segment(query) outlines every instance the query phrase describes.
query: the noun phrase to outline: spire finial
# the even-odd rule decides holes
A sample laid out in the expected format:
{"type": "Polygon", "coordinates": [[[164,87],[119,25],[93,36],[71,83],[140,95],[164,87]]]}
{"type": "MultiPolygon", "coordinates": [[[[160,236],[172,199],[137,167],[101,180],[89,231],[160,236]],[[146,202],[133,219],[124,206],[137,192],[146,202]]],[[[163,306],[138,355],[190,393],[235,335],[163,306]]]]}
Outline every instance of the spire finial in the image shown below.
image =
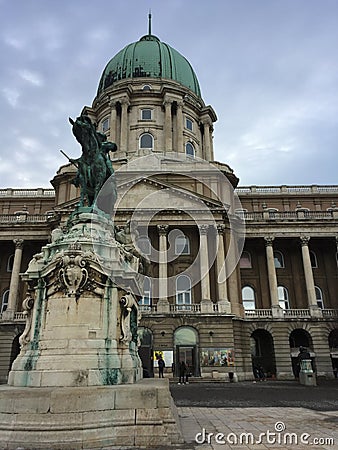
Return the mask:
{"type": "Polygon", "coordinates": [[[151,35],[151,18],[152,20],[151,10],[149,10],[148,19],[148,35],[151,35]]]}

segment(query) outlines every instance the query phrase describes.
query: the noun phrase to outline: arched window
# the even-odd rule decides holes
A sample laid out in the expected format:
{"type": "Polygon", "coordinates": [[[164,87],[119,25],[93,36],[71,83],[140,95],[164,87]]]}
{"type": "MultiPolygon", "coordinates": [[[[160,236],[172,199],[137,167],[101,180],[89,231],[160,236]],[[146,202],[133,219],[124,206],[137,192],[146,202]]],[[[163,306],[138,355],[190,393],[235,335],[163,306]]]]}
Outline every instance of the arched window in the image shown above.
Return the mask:
{"type": "Polygon", "coordinates": [[[143,295],[141,299],[139,301],[139,305],[141,306],[141,310],[145,310],[150,309],[151,303],[151,297],[152,299],[151,292],[151,281],[149,277],[144,277],[143,288],[143,295]]]}
{"type": "Polygon", "coordinates": [[[255,293],[254,289],[250,286],[244,286],[242,289],[242,296],[243,308],[246,310],[254,310],[256,309],[255,298],[255,293]]]}
{"type": "Polygon", "coordinates": [[[317,258],[315,252],[311,250],[310,251],[310,255],[311,267],[313,268],[317,268],[318,266],[317,258]]]}
{"type": "Polygon", "coordinates": [[[195,155],[195,150],[193,145],[191,144],[193,143],[187,142],[185,147],[186,153],[187,156],[194,157],[195,155]]]}
{"type": "Polygon", "coordinates": [[[279,251],[275,250],[277,251],[274,251],[274,260],[275,268],[284,268],[285,266],[284,262],[284,258],[283,254],[279,251]]]}
{"type": "Polygon", "coordinates": [[[151,253],[151,243],[149,238],[145,236],[138,238],[137,243],[137,245],[140,251],[143,255],[150,255],[151,253]]]}
{"type": "Polygon", "coordinates": [[[282,309],[287,310],[285,309],[290,309],[289,299],[288,290],[283,286],[278,286],[277,288],[279,305],[282,309]]]}
{"type": "Polygon", "coordinates": [[[323,295],[321,289],[317,286],[315,286],[315,290],[317,303],[318,307],[322,309],[324,308],[323,295]]]}
{"type": "Polygon", "coordinates": [[[150,91],[151,90],[151,86],[149,85],[144,85],[142,89],[144,91],[150,91]]]}
{"type": "Polygon", "coordinates": [[[7,264],[7,272],[12,272],[14,259],[14,254],[12,254],[8,257],[7,264]]]}
{"type": "Polygon", "coordinates": [[[9,289],[5,290],[2,296],[1,308],[0,313],[2,313],[6,310],[8,306],[9,294],[9,289]]]}
{"type": "Polygon", "coordinates": [[[251,258],[251,254],[247,251],[243,251],[240,260],[240,268],[252,268],[251,258]]]}
{"type": "Polygon", "coordinates": [[[191,282],[190,278],[186,275],[179,275],[176,279],[176,301],[177,309],[182,310],[190,310],[191,308],[191,282]]]}
{"type": "Polygon", "coordinates": [[[143,149],[149,149],[153,150],[153,137],[152,135],[148,133],[145,133],[141,135],[140,140],[140,148],[143,149]]]}
{"type": "Polygon", "coordinates": [[[178,255],[189,255],[190,253],[190,242],[188,237],[184,236],[177,236],[175,239],[175,254],[178,255]]]}

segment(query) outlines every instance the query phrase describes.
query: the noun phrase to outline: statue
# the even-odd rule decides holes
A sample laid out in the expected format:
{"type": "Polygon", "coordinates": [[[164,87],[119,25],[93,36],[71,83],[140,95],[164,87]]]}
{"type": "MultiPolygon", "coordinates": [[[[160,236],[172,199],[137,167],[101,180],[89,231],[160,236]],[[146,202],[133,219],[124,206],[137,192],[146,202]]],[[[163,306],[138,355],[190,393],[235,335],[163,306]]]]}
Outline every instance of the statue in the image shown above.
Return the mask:
{"type": "Polygon", "coordinates": [[[85,206],[85,200],[88,207],[95,207],[109,214],[112,212],[117,196],[116,184],[113,167],[109,157],[109,152],[118,150],[116,144],[108,141],[106,135],[97,131],[89,116],[82,115],[75,120],[69,118],[69,121],[72,125],[72,131],[77,141],[81,144],[82,150],[81,158],[75,159],[68,158],[70,162],[76,166],[78,170],[75,178],[72,182],[76,187],[80,187],[81,191],[79,206],[85,206]]]}

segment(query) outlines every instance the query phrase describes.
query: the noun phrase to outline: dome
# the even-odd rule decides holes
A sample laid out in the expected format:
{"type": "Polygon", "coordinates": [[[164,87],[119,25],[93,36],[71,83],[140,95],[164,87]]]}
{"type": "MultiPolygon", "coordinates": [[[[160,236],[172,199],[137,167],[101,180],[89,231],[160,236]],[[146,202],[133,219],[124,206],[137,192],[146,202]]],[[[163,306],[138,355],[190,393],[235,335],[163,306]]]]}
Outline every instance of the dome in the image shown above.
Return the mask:
{"type": "Polygon", "coordinates": [[[173,80],[188,88],[201,98],[200,87],[195,73],[187,59],[174,49],[167,44],[162,42],[155,35],[149,34],[142,37],[139,41],[129,44],[113,57],[108,63],[103,72],[98,89],[98,95],[117,81],[130,78],[145,78],[150,77],[173,80]]]}

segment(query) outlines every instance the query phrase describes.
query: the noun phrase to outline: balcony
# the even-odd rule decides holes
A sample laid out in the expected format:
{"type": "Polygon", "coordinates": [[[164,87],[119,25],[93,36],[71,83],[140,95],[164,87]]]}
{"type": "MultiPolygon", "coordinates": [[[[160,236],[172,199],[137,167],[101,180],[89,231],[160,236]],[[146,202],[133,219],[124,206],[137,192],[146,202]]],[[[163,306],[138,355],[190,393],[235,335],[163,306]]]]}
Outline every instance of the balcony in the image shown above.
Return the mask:
{"type": "Polygon", "coordinates": [[[311,319],[312,317],[328,319],[337,318],[338,316],[338,309],[321,309],[317,312],[316,316],[311,315],[311,309],[286,309],[279,311],[279,314],[274,314],[273,309],[254,309],[252,310],[245,310],[245,318],[250,319],[274,319],[278,318],[293,319],[311,319]],[[319,316],[317,315],[319,311],[319,316]]]}

